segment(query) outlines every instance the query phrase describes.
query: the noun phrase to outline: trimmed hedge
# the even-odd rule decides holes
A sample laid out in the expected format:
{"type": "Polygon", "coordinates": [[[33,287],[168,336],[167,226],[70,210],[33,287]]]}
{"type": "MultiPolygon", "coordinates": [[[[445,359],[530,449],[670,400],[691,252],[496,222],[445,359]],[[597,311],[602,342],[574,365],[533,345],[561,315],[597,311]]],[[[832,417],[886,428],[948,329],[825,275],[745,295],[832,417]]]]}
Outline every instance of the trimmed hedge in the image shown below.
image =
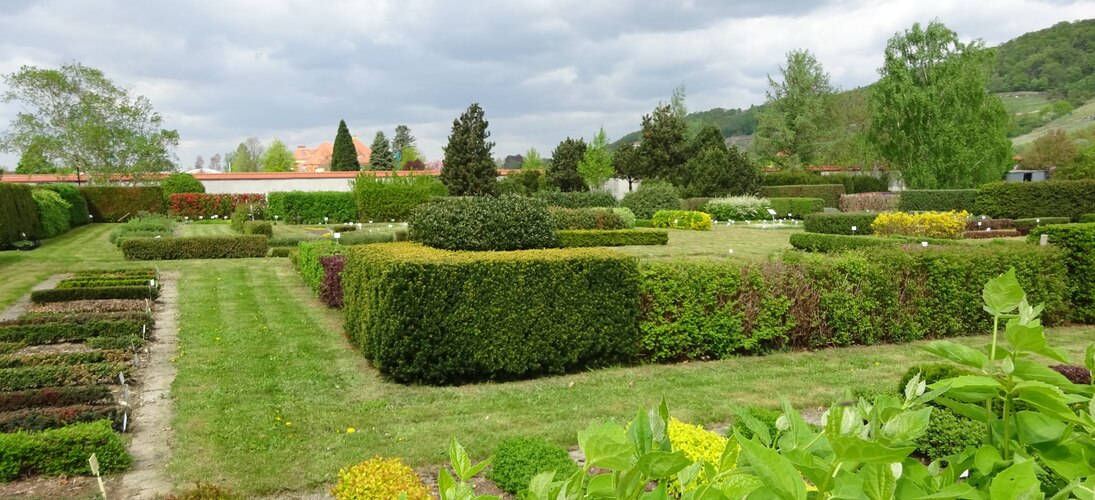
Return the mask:
{"type": "Polygon", "coordinates": [[[1095,180],[1079,180],[1075,181],[1031,182],[995,182],[981,186],[976,199],[976,213],[1015,219],[1045,216],[1060,217],[1067,217],[1075,221],[1085,214],[1095,212],[1095,180]]]}
{"type": "Polygon", "coordinates": [[[113,186],[109,187],[85,187],[79,188],[87,201],[89,211],[93,222],[118,222],[131,217],[136,217],[139,212],[147,212],[155,214],[161,214],[166,213],[165,200],[162,189],[158,186],[123,187],[113,186]]]}
{"type": "Polygon", "coordinates": [[[611,209],[616,215],[620,217],[624,224],[625,228],[630,229],[636,227],[636,218],[633,212],[629,208],[623,207],[616,207],[611,209]]]}
{"type": "Polygon", "coordinates": [[[793,247],[800,250],[817,253],[834,253],[864,248],[882,246],[917,245],[927,242],[929,246],[942,245],[955,245],[955,240],[915,237],[893,236],[889,237],[863,236],[853,236],[833,234],[811,233],[795,233],[790,236],[790,242],[793,247]]]}
{"type": "Polygon", "coordinates": [[[407,243],[350,248],[343,276],[347,334],[381,373],[397,381],[432,384],[453,384],[489,380],[507,380],[559,373],[629,361],[637,346],[638,277],[635,259],[612,251],[595,249],[538,250],[515,252],[450,252],[407,243]]]}
{"type": "Polygon", "coordinates": [[[431,247],[449,250],[502,251],[557,247],[557,242],[550,216],[543,201],[535,199],[513,196],[504,196],[499,198],[479,197],[472,198],[442,199],[415,208],[408,222],[408,234],[410,239],[431,247]]]}
{"type": "Polygon", "coordinates": [[[981,246],[881,247],[834,255],[786,254],[782,262],[752,263],[721,261],[644,262],[641,268],[641,358],[651,361],[674,361],[692,359],[716,359],[736,354],[755,354],[790,348],[813,349],[825,347],[894,342],[988,333],[992,319],[981,309],[982,284],[1013,266],[1032,303],[1045,303],[1044,322],[1054,325],[1066,319],[1069,309],[1067,278],[1063,251],[1024,244],[1002,244],[981,246]]]}
{"type": "Polygon", "coordinates": [[[38,431],[61,428],[72,424],[96,422],[102,420],[110,421],[116,430],[121,430],[122,421],[124,412],[122,407],[117,405],[86,405],[81,404],[61,407],[29,408],[15,411],[0,413],[0,433],[8,433],[22,431],[38,431]]]}
{"type": "Polygon", "coordinates": [[[160,185],[166,197],[170,198],[170,195],[184,193],[200,193],[204,194],[206,190],[205,186],[192,174],[180,172],[176,172],[169,175],[160,181],[160,185]]]}
{"type": "Polygon", "coordinates": [[[602,191],[593,191],[587,192],[579,191],[571,192],[549,191],[539,191],[533,194],[533,197],[542,200],[550,207],[555,207],[572,209],[585,208],[609,208],[616,207],[618,203],[615,197],[610,193],[602,191]]]}
{"type": "Polygon", "coordinates": [[[660,210],[679,210],[682,206],[679,194],[675,187],[667,183],[655,181],[645,181],[634,191],[626,194],[618,205],[631,209],[637,219],[650,219],[654,213],[660,210]]]}
{"type": "Polygon", "coordinates": [[[268,237],[261,235],[239,235],[234,236],[183,237],[169,238],[128,238],[122,241],[120,247],[126,260],[166,260],[189,259],[208,259],[265,257],[268,250],[268,237]]]}
{"type": "Polygon", "coordinates": [[[772,186],[762,186],[759,191],[760,196],[766,198],[819,198],[823,200],[825,206],[834,208],[839,206],[840,195],[846,194],[845,188],[843,184],[818,184],[814,185],[794,185],[772,186]]]}
{"type": "Polygon", "coordinates": [[[964,210],[971,213],[976,213],[975,208],[978,189],[948,189],[946,190],[908,190],[901,192],[897,207],[899,211],[909,212],[922,211],[960,211],[964,210]]]}
{"type": "MultiPolygon", "coordinates": [[[[1021,235],[1026,235],[1034,228],[1040,226],[1052,224],[1066,224],[1070,222],[1070,219],[1066,217],[1040,217],[1036,218],[1016,219],[1013,222],[1014,228],[1019,231],[1021,235]]],[[[1090,221],[1095,223],[1095,220],[1090,221]]]]}
{"type": "Polygon", "coordinates": [[[11,183],[0,182],[0,249],[7,249],[14,242],[26,239],[35,240],[40,238],[38,210],[30,187],[11,183]]]}
{"type": "Polygon", "coordinates": [[[860,194],[845,194],[840,197],[839,208],[841,212],[859,212],[864,211],[883,212],[896,211],[900,199],[900,195],[891,193],[862,193],[860,194]]]}
{"type": "Polygon", "coordinates": [[[58,407],[81,404],[92,404],[104,402],[114,402],[113,395],[109,387],[105,385],[86,385],[76,386],[47,387],[17,391],[6,392],[0,395],[0,412],[14,411],[27,408],[58,407]]]}
{"type": "Polygon", "coordinates": [[[26,355],[0,355],[0,368],[15,368],[37,366],[59,366],[103,362],[127,362],[132,360],[133,354],[127,351],[117,350],[105,351],[70,352],[52,353],[42,353],[26,355]]]}
{"type": "Polygon", "coordinates": [[[668,243],[668,231],[633,230],[561,230],[556,232],[559,240],[560,247],[565,248],[617,246],[644,245],[664,245],[668,243]]]}
{"type": "Polygon", "coordinates": [[[1020,231],[1007,229],[1009,230],[984,230],[966,231],[962,233],[962,238],[967,239],[988,239],[997,238],[1018,237],[1023,235],[1020,231]]]}
{"type": "Polygon", "coordinates": [[[131,278],[71,278],[60,281],[55,288],[61,289],[74,288],[82,288],[112,286],[142,286],[147,285],[152,278],[137,277],[131,278]]]}
{"type": "Polygon", "coordinates": [[[854,212],[852,213],[831,213],[809,214],[804,218],[804,228],[807,232],[814,233],[852,235],[867,235],[872,234],[871,226],[878,214],[870,212],[854,212]],[[853,225],[857,229],[852,231],[853,225]]]}
{"type": "Polygon", "coordinates": [[[77,227],[89,223],[89,214],[87,202],[80,190],[76,187],[68,184],[47,184],[35,186],[35,189],[44,189],[56,192],[67,202],[70,204],[69,213],[69,222],[71,227],[77,227]]]}
{"type": "Polygon", "coordinates": [[[821,212],[825,204],[825,200],[818,198],[769,198],[768,201],[771,208],[777,212],[776,217],[781,218],[788,217],[796,219],[801,219],[807,214],[821,212]]]}
{"type": "Polygon", "coordinates": [[[343,254],[347,247],[336,243],[331,240],[315,240],[317,241],[302,242],[297,245],[298,252],[295,264],[303,280],[314,292],[318,294],[325,274],[320,258],[324,256],[343,254]]]}
{"type": "MultiPolygon", "coordinates": [[[[114,286],[112,287],[98,287],[38,290],[31,292],[31,301],[35,303],[60,302],[79,300],[127,299],[146,299],[151,296],[154,300],[159,294],[158,288],[146,286],[114,286]]],[[[148,238],[135,238],[124,241],[123,246],[133,241],[146,240],[148,238]]],[[[170,239],[152,240],[155,241],[170,241],[170,239]]]]}
{"type": "Polygon", "coordinates": [[[276,216],[281,220],[294,224],[316,224],[324,222],[324,217],[328,217],[328,223],[340,223],[358,220],[358,211],[353,192],[325,191],[291,191],[289,192],[273,192],[268,194],[268,217],[272,218],[276,216]]]}
{"type": "Polygon", "coordinates": [[[766,174],[762,177],[762,185],[767,186],[802,185],[831,184],[841,184],[845,186],[845,193],[852,194],[889,191],[889,179],[888,175],[878,178],[868,175],[849,175],[843,174],[823,175],[813,172],[803,171],[801,172],[777,172],[766,174]]]}
{"type": "Polygon", "coordinates": [[[699,212],[679,210],[662,210],[655,213],[652,219],[653,226],[657,228],[671,228],[676,229],[710,231],[712,227],[712,220],[710,215],[703,212],[699,212]]]}
{"type": "Polygon", "coordinates": [[[263,235],[269,237],[273,237],[273,227],[270,221],[256,220],[248,220],[243,223],[243,234],[248,235],[263,235]]]}
{"type": "Polygon", "coordinates": [[[40,366],[0,369],[0,391],[14,391],[46,387],[95,384],[117,383],[119,373],[124,373],[129,380],[132,368],[129,363],[100,362],[75,365],[40,366]]]}
{"type": "Polygon", "coordinates": [[[605,208],[569,208],[549,207],[548,211],[551,218],[553,227],[556,231],[565,230],[602,230],[625,229],[627,225],[623,218],[611,209],[605,208]]]}
{"type": "Polygon", "coordinates": [[[1048,225],[1034,228],[1028,237],[1030,242],[1037,242],[1042,234],[1047,234],[1050,243],[1063,249],[1066,255],[1065,260],[1068,270],[1070,292],[1073,309],[1072,320],[1088,324],[1095,323],[1095,250],[1095,223],[1082,224],[1048,225]]]}
{"type": "Polygon", "coordinates": [[[1014,226],[1014,220],[1009,219],[968,218],[965,225],[965,230],[970,231],[982,231],[991,229],[993,230],[1012,229],[1014,226]]]}
{"type": "Polygon", "coordinates": [[[33,189],[32,196],[38,212],[39,226],[39,235],[43,238],[50,238],[58,236],[68,231],[71,227],[69,220],[71,205],[57,193],[49,190],[33,189]]]}
{"type": "Polygon", "coordinates": [[[1095,223],[1095,213],[1088,213],[1090,214],[1085,214],[1080,216],[1079,222],[1082,223],[1095,223]]]}
{"type": "MultiPolygon", "coordinates": [[[[112,337],[132,335],[140,336],[142,330],[142,326],[151,325],[147,322],[133,319],[106,319],[74,322],[65,321],[7,325],[0,326],[0,341],[17,342],[25,342],[32,345],[84,340],[93,337],[112,337]]],[[[146,298],[148,288],[144,292],[146,298]]]]}
{"type": "Polygon", "coordinates": [[[571,458],[566,448],[549,442],[540,437],[516,437],[506,439],[500,442],[494,453],[494,459],[488,478],[499,487],[512,494],[517,494],[520,490],[527,489],[533,477],[544,472],[554,472],[557,479],[568,478],[580,468],[571,458]]]}
{"type": "Polygon", "coordinates": [[[341,274],[345,267],[347,256],[339,254],[340,255],[329,255],[320,257],[320,263],[323,269],[323,277],[319,287],[319,299],[331,308],[342,308],[344,304],[343,291],[341,281],[341,274]]]}
{"type": "Polygon", "coordinates": [[[90,475],[89,457],[93,454],[97,456],[102,474],[109,474],[126,470],[131,466],[132,461],[120,436],[114,432],[110,420],[90,423],[76,424],[57,429],[39,432],[23,432],[8,434],[0,434],[0,481],[9,482],[23,475],[71,476],[80,475],[90,475]]]}
{"type": "Polygon", "coordinates": [[[244,205],[251,205],[266,206],[266,195],[258,193],[231,194],[225,193],[215,194],[193,193],[178,193],[169,195],[169,210],[171,214],[180,217],[187,217],[192,220],[208,220],[214,216],[227,218],[234,212],[237,207],[244,205]]]}
{"type": "Polygon", "coordinates": [[[343,221],[357,220],[366,221],[374,221],[407,220],[412,210],[419,205],[429,202],[434,196],[448,196],[447,187],[434,176],[376,177],[373,173],[363,172],[356,178],[352,189],[356,207],[356,216],[343,221]]]}

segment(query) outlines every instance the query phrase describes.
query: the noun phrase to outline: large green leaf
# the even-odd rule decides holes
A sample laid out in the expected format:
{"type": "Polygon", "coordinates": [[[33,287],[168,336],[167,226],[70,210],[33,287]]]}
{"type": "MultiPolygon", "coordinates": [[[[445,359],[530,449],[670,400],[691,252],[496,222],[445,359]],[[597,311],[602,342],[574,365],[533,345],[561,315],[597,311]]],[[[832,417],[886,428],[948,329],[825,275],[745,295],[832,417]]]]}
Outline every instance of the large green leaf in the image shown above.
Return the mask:
{"type": "Polygon", "coordinates": [[[649,415],[645,409],[640,409],[635,418],[628,427],[627,432],[628,439],[632,442],[636,449],[636,455],[641,456],[650,452],[653,439],[649,415]]]}
{"type": "Polygon", "coordinates": [[[925,407],[918,410],[912,411],[905,411],[888,420],[883,426],[882,433],[892,441],[910,442],[920,437],[928,429],[932,407],[925,407]]]}
{"type": "Polygon", "coordinates": [[[989,399],[997,397],[1002,389],[1002,387],[998,381],[990,377],[974,375],[965,375],[937,382],[931,386],[933,389],[939,386],[949,385],[946,395],[951,398],[969,402],[983,401],[989,399]]]}
{"type": "Polygon", "coordinates": [[[1073,385],[1068,379],[1058,372],[1049,368],[1043,364],[1027,359],[1020,358],[1014,360],[1015,368],[1012,375],[1020,380],[1041,382],[1061,388],[1071,388],[1073,385]]]}
{"type": "Polygon", "coordinates": [[[630,468],[634,457],[633,448],[627,441],[626,430],[618,425],[611,423],[606,423],[599,426],[593,425],[578,434],[579,445],[587,457],[587,466],[596,466],[615,471],[622,471],[630,468]]]}
{"type": "Polygon", "coordinates": [[[738,499],[747,497],[751,493],[758,490],[764,486],[764,482],[755,476],[744,474],[734,474],[721,481],[718,485],[719,490],[725,495],[730,498],[738,499]]]}
{"type": "Polygon", "coordinates": [[[1011,268],[1005,273],[989,281],[984,287],[983,292],[984,310],[994,316],[998,315],[1009,314],[1016,310],[1025,298],[1025,294],[1016,277],[1015,269],[1011,268]]]}
{"type": "Polygon", "coordinates": [[[1056,473],[1067,480],[1088,477],[1095,477],[1095,450],[1086,436],[1080,437],[1074,435],[1073,440],[1065,443],[1046,442],[1035,446],[1040,452],[1040,460],[1056,473]]]}
{"type": "Polygon", "coordinates": [[[766,446],[772,446],[772,437],[768,425],[762,422],[745,409],[741,407],[736,406],[731,408],[739,420],[766,446]]]}
{"type": "Polygon", "coordinates": [[[655,489],[643,495],[639,500],[669,500],[669,497],[666,482],[661,482],[655,489]]]}
{"type": "Polygon", "coordinates": [[[693,463],[682,451],[671,452],[656,451],[652,451],[641,456],[636,464],[637,468],[645,474],[649,479],[659,479],[668,478],[673,476],[693,463]]]}
{"type": "Polygon", "coordinates": [[[775,497],[785,500],[800,500],[806,498],[806,489],[801,476],[790,461],[783,457],[777,452],[751,440],[739,440],[743,456],[759,478],[775,497]]]}
{"type": "Polygon", "coordinates": [[[1068,405],[1084,401],[1081,397],[1064,394],[1060,389],[1040,382],[1026,381],[1016,385],[1015,391],[1017,398],[1029,404],[1048,416],[1067,422],[1079,422],[1078,418],[1068,405]]]}
{"type": "Polygon", "coordinates": [[[976,469],[981,475],[989,475],[995,467],[997,463],[1003,460],[1002,456],[999,450],[995,446],[984,445],[976,451],[974,461],[976,469]]]}
{"type": "Polygon", "coordinates": [[[1015,319],[1007,322],[1005,337],[1008,343],[1013,347],[1016,352],[1026,352],[1040,354],[1063,363],[1068,363],[1067,354],[1062,350],[1050,347],[1044,334],[1044,328],[1040,325],[1024,325],[1015,319]]]}
{"type": "Polygon", "coordinates": [[[887,464],[901,462],[915,450],[916,446],[890,446],[853,436],[845,436],[830,436],[830,443],[838,460],[846,462],[875,463],[882,463],[887,464]]]}
{"type": "MultiPolygon", "coordinates": [[[[859,473],[863,478],[863,495],[872,500],[890,500],[894,498],[895,494],[897,478],[893,467],[888,464],[880,464],[877,463],[864,466],[859,473]]],[[[897,465],[899,471],[900,465],[897,465]]]]}
{"type": "Polygon", "coordinates": [[[1042,498],[1043,496],[1040,491],[1040,485],[1036,475],[1033,461],[1028,460],[1023,462],[1014,464],[1000,473],[993,479],[989,489],[990,500],[1016,500],[1042,498]]]}
{"type": "Polygon", "coordinates": [[[959,344],[947,341],[934,341],[922,346],[922,349],[953,362],[980,370],[983,370],[988,364],[988,356],[978,350],[959,344]]]}
{"type": "Polygon", "coordinates": [[[1067,425],[1059,420],[1038,412],[1028,411],[1018,411],[1015,416],[1020,441],[1026,444],[1035,444],[1056,441],[1064,435],[1067,425]]]}

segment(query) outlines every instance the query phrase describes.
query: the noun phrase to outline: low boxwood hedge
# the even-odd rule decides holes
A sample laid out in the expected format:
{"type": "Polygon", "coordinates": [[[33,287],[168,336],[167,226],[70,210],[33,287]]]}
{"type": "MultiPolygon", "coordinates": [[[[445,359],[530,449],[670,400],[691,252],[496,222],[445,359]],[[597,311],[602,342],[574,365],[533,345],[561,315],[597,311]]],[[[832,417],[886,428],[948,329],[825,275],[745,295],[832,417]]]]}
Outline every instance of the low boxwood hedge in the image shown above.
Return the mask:
{"type": "Polygon", "coordinates": [[[831,207],[835,208],[839,206],[840,196],[847,193],[844,184],[816,184],[814,185],[797,185],[763,186],[759,188],[759,196],[766,198],[818,198],[822,199],[825,207],[831,207]]]}
{"type": "Polygon", "coordinates": [[[14,411],[26,408],[55,407],[84,404],[94,404],[102,402],[113,402],[113,396],[109,386],[98,384],[74,386],[46,387],[0,393],[0,412],[14,411]]]}
{"type": "Polygon", "coordinates": [[[638,308],[637,268],[635,259],[613,251],[596,249],[560,249],[507,252],[450,252],[407,243],[355,247],[349,250],[343,280],[347,334],[381,373],[399,382],[446,384],[525,378],[629,361],[637,345],[636,315],[638,308]]]}
{"type": "Polygon", "coordinates": [[[1046,234],[1050,243],[1063,249],[1066,254],[1065,260],[1068,270],[1069,284],[1073,309],[1072,320],[1088,324],[1095,323],[1095,250],[1095,223],[1080,224],[1049,225],[1033,228],[1028,237],[1030,242],[1037,242],[1042,234],[1046,234]]]}
{"type": "Polygon", "coordinates": [[[978,193],[978,189],[944,189],[942,190],[911,190],[901,191],[897,209],[905,212],[928,211],[965,211],[976,214],[976,200],[978,193]]]}
{"type": "Polygon", "coordinates": [[[806,214],[817,213],[822,211],[825,205],[825,200],[820,198],[777,198],[768,199],[771,208],[777,212],[776,218],[785,218],[802,219],[806,214]]]}
{"type": "Polygon", "coordinates": [[[91,288],[121,286],[148,286],[152,278],[138,277],[112,277],[108,278],[73,278],[62,280],[54,287],[58,289],[79,288],[91,288]]]}
{"type": "Polygon", "coordinates": [[[41,366],[0,369],[0,391],[14,391],[54,386],[83,385],[90,384],[117,383],[119,373],[123,373],[130,379],[131,367],[130,363],[119,363],[101,362],[76,365],[41,366]]]}
{"type": "Polygon", "coordinates": [[[123,471],[131,467],[132,461],[120,436],[114,432],[110,420],[90,423],[81,423],[47,431],[0,434],[0,481],[7,482],[24,475],[70,476],[91,475],[88,457],[94,454],[98,458],[101,474],[109,474],[123,471]]]}
{"type": "Polygon", "coordinates": [[[631,230],[562,230],[556,232],[561,248],[622,246],[637,245],[664,245],[668,243],[668,231],[631,230]]]}
{"type": "Polygon", "coordinates": [[[127,299],[138,299],[157,298],[159,294],[158,287],[153,287],[147,286],[118,286],[38,290],[31,292],[31,301],[37,303],[58,302],[80,300],[127,299]]]}
{"type": "Polygon", "coordinates": [[[835,253],[864,248],[883,246],[920,245],[926,242],[928,246],[947,245],[953,245],[956,240],[916,237],[894,236],[887,237],[865,236],[854,236],[818,233],[795,233],[790,236],[790,242],[793,247],[800,250],[817,253],[835,253]]]}
{"type": "Polygon", "coordinates": [[[297,246],[298,252],[297,257],[294,263],[304,281],[317,295],[324,277],[324,269],[320,259],[324,256],[335,255],[344,253],[347,247],[336,243],[330,240],[319,240],[315,241],[302,242],[297,246]]]}
{"type": "MultiPolygon", "coordinates": [[[[1039,217],[1035,218],[1015,219],[1013,222],[1013,227],[1023,235],[1029,234],[1030,231],[1035,227],[1053,224],[1066,224],[1070,222],[1069,217],[1039,217]]],[[[1090,221],[1095,223],[1095,220],[1090,221]]]]}
{"type": "Polygon", "coordinates": [[[190,259],[211,259],[264,257],[268,250],[268,237],[263,235],[239,235],[237,236],[211,236],[164,238],[130,238],[123,241],[120,247],[126,260],[167,260],[190,259]]]}
{"type": "Polygon", "coordinates": [[[565,230],[604,230],[627,229],[627,224],[621,216],[611,209],[605,208],[566,208],[550,207],[549,212],[553,226],[556,231],[565,230]]]}
{"type": "Polygon", "coordinates": [[[124,410],[120,405],[92,405],[80,404],[60,407],[29,408],[13,411],[0,413],[0,433],[8,433],[22,431],[40,431],[50,429],[55,429],[78,423],[89,423],[103,420],[110,421],[115,430],[121,430],[124,410]]]}
{"type": "Polygon", "coordinates": [[[573,209],[580,208],[593,208],[598,207],[605,208],[617,207],[617,201],[611,193],[600,191],[584,192],[580,191],[572,192],[548,191],[539,191],[533,194],[533,197],[544,201],[548,206],[573,209]]]}
{"type": "Polygon", "coordinates": [[[878,214],[871,212],[853,212],[851,213],[821,213],[809,214],[805,216],[803,226],[806,231],[812,233],[853,235],[868,235],[873,233],[871,226],[878,214]]]}
{"type": "Polygon", "coordinates": [[[40,366],[55,366],[76,365],[88,363],[109,362],[129,362],[132,358],[132,352],[120,350],[105,350],[103,351],[48,353],[42,353],[16,356],[12,355],[0,355],[0,368],[14,368],[40,366]]]}

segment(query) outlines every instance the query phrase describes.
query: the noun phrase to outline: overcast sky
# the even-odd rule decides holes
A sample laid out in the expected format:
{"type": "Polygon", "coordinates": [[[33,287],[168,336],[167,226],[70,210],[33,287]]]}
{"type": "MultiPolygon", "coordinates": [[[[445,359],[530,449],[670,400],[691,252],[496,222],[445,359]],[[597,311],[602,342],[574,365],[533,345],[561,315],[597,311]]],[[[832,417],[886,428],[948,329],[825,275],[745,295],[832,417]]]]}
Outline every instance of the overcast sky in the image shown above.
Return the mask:
{"type": "MultiPolygon", "coordinates": [[[[345,119],[352,133],[368,144],[379,129],[390,137],[396,124],[408,124],[428,160],[440,159],[453,120],[473,101],[484,107],[496,157],[520,153],[533,145],[546,156],[565,136],[589,138],[603,124],[611,141],[638,128],[640,118],[684,83],[690,111],[742,107],[764,102],[767,74],[777,74],[787,51],[803,47],[814,52],[839,88],[852,88],[875,81],[887,39],[915,23],[938,18],[965,39],[982,38],[989,46],[1061,22],[1095,17],[1095,1],[999,0],[991,2],[931,0],[855,1],[755,0],[665,1],[647,0],[351,1],[231,0],[127,1],[4,1],[0,18],[0,73],[12,73],[23,65],[51,67],[74,61],[100,69],[117,84],[147,97],[182,138],[177,153],[180,166],[191,167],[197,155],[224,154],[252,135],[267,143],[277,136],[290,146],[333,141],[339,119],[345,119]]],[[[0,127],[10,122],[18,108],[0,105],[0,127]]],[[[18,157],[0,154],[0,164],[13,167],[18,157]]]]}

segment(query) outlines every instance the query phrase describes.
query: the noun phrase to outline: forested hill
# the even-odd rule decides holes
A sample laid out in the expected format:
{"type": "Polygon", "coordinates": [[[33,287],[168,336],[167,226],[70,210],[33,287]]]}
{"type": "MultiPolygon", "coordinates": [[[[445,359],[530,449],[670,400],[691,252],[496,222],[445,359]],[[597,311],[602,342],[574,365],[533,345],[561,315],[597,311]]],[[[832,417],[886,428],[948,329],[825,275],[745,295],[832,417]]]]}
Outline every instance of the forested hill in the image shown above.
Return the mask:
{"type": "MultiPolygon", "coordinates": [[[[697,129],[703,124],[712,123],[718,126],[724,137],[752,135],[757,125],[757,115],[764,105],[754,105],[747,109],[730,109],[718,108],[687,114],[684,119],[690,129],[697,129]]],[[[611,145],[613,149],[621,144],[639,141],[641,131],[634,131],[622,137],[611,145]]]]}
{"type": "Polygon", "coordinates": [[[1049,28],[1025,34],[1002,44],[997,49],[997,58],[993,74],[987,86],[991,92],[1032,91],[1045,91],[1052,98],[1064,98],[1076,106],[1095,96],[1095,19],[1074,22],[1061,22],[1049,28]]]}

